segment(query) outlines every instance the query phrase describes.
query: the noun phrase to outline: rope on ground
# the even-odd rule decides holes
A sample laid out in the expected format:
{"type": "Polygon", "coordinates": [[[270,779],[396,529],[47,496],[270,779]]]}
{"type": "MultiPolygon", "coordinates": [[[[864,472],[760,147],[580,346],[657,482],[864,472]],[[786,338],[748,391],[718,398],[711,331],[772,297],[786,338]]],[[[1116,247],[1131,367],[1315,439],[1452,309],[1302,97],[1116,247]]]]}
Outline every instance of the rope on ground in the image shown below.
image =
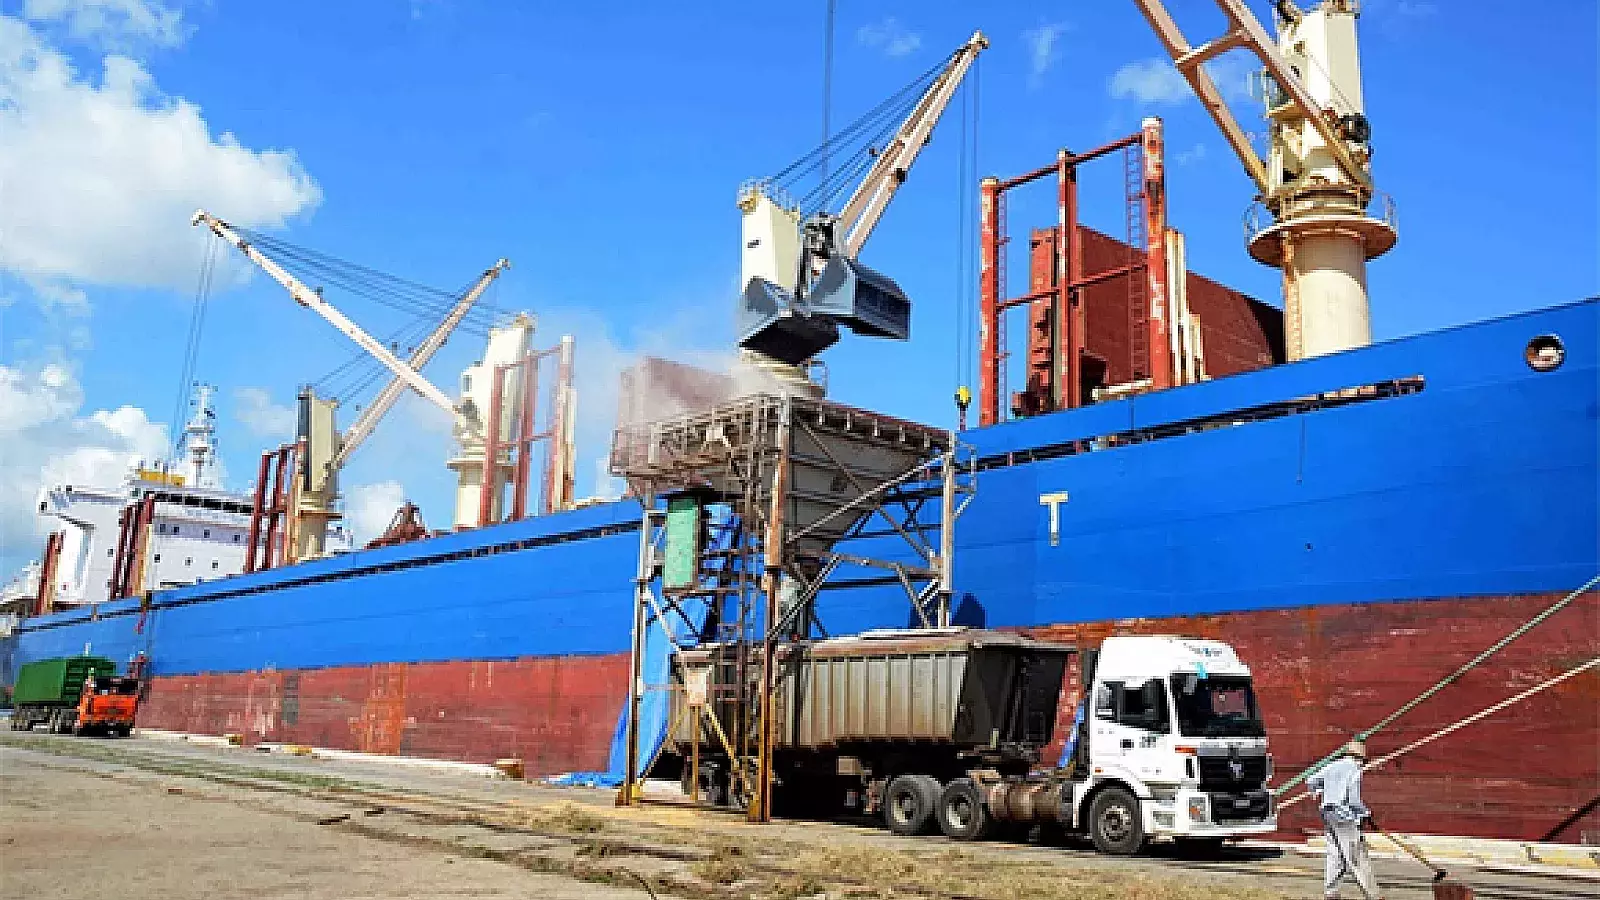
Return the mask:
{"type": "MultiPolygon", "coordinates": [[[[1363,771],[1381,766],[1452,733],[1466,727],[1587,671],[1600,667],[1600,657],[1596,657],[1518,694],[1497,703],[1483,710],[1365,764],[1363,771]]],[[[1278,805],[1278,809],[1285,809],[1313,795],[1309,792],[1304,792],[1278,805]]]]}
{"type": "MultiPolygon", "coordinates": [[[[1429,699],[1511,643],[1567,606],[1600,583],[1600,575],[1596,575],[1582,586],[1537,615],[1451,674],[1373,726],[1360,733],[1358,739],[1365,741],[1429,699]]],[[[1337,750],[1302,771],[1273,792],[1277,795],[1284,794],[1337,757],[1337,750]]]]}

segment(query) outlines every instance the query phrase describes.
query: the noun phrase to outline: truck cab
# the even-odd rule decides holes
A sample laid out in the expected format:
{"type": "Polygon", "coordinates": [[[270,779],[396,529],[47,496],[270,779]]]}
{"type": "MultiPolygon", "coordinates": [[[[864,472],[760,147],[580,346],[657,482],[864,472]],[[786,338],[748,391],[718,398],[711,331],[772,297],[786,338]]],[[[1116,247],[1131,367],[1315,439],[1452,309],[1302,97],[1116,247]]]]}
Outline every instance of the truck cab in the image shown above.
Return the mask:
{"type": "Polygon", "coordinates": [[[1134,853],[1149,839],[1216,843],[1226,838],[1269,833],[1277,829],[1272,797],[1266,786],[1273,772],[1265,731],[1254,694],[1250,671],[1228,644],[1211,640],[1163,636],[1119,636],[1107,638],[1093,661],[1086,660],[1085,708],[1074,756],[1072,824],[1088,833],[1100,850],[1110,853],[1134,853]]]}
{"type": "Polygon", "coordinates": [[[137,678],[111,675],[100,675],[86,679],[80,696],[74,728],[77,734],[99,733],[126,737],[131,734],[135,722],[141,684],[137,678]]]}

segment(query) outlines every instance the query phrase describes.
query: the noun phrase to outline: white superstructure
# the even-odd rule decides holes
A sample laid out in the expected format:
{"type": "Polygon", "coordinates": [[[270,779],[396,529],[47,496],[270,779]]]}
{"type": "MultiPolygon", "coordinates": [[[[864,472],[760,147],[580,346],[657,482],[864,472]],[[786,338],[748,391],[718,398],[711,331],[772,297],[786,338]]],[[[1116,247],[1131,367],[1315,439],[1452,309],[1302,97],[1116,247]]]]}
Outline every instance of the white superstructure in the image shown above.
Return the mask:
{"type": "MultiPolygon", "coordinates": [[[[248,543],[252,502],[249,495],[228,492],[221,487],[216,470],[214,388],[202,384],[196,388],[195,411],[180,437],[181,460],[176,466],[133,465],[120,484],[112,487],[76,484],[46,485],[37,496],[36,509],[48,532],[61,532],[62,540],[49,587],[52,608],[103,602],[110,599],[111,584],[125,525],[122,519],[133,516],[142,500],[153,499],[153,516],[141,543],[145,552],[129,594],[195,584],[241,573],[248,543]]],[[[350,539],[343,530],[329,529],[328,543],[336,552],[350,550],[350,539]]],[[[31,592],[34,597],[46,587],[41,585],[31,592]]]]}
{"type": "Polygon", "coordinates": [[[62,531],[63,538],[53,584],[53,604],[59,606],[107,601],[124,509],[150,495],[156,499],[141,583],[135,591],[188,585],[242,572],[251,505],[247,498],[214,488],[186,486],[181,478],[150,470],[135,469],[115,488],[66,484],[47,487],[39,495],[38,512],[49,520],[48,529],[62,531]]]}

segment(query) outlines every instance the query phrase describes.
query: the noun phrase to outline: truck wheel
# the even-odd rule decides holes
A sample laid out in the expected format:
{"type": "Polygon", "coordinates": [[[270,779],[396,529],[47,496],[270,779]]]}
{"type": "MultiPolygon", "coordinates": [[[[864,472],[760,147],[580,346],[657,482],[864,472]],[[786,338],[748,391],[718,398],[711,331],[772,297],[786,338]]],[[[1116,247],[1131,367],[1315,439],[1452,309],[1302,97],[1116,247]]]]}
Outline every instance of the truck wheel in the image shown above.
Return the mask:
{"type": "Polygon", "coordinates": [[[940,796],[940,786],[936,779],[925,775],[901,775],[892,780],[885,791],[884,810],[886,825],[893,834],[910,836],[922,834],[927,832],[940,796]]]}
{"type": "Polygon", "coordinates": [[[1097,849],[1102,853],[1125,856],[1137,853],[1144,842],[1141,812],[1137,798],[1124,788],[1112,786],[1100,792],[1091,805],[1089,827],[1090,835],[1097,849]]]}
{"type": "Polygon", "coordinates": [[[991,831],[992,819],[983,800],[982,792],[970,778],[959,778],[949,783],[941,794],[937,808],[937,817],[940,830],[952,840],[965,841],[982,840],[991,831]]]}

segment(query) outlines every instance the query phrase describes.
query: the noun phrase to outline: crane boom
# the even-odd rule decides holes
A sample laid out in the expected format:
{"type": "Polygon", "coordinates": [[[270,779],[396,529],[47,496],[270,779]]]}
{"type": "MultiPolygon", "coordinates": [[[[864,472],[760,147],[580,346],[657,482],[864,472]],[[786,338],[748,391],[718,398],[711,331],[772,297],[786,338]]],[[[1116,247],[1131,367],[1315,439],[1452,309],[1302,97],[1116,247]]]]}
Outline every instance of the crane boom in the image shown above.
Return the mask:
{"type": "Polygon", "coordinates": [[[879,154],[874,164],[843,207],[836,224],[840,250],[847,256],[856,257],[881,218],[978,54],[989,46],[988,39],[978,30],[952,57],[948,65],[934,81],[890,142],[879,154]]]}
{"type": "MultiPolygon", "coordinates": [[[[470,290],[465,293],[441,322],[414,351],[407,362],[412,369],[419,371],[427,364],[490,284],[510,265],[503,257],[495,265],[484,272],[470,290]]],[[[396,374],[345,432],[339,449],[330,463],[331,468],[339,469],[353,452],[365,441],[407,387],[407,382],[396,374]]]]}
{"type": "Polygon", "coordinates": [[[1266,163],[1261,159],[1224,101],[1217,86],[1201,65],[1230,50],[1242,48],[1256,55],[1290,101],[1318,133],[1342,173],[1354,184],[1370,191],[1373,182],[1366,166],[1351,152],[1339,130],[1336,115],[1313,98],[1305,83],[1243,0],[1215,0],[1231,26],[1222,36],[1192,48],[1160,0],[1134,0],[1173,60],[1175,66],[1191,86],[1264,196],[1271,193],[1274,185],[1266,163]]]}
{"type": "Polygon", "coordinates": [[[385,347],[321,297],[320,293],[308,287],[273,260],[254,247],[225,222],[203,210],[197,210],[192,219],[192,225],[204,224],[214,233],[234,246],[287,290],[295,301],[315,312],[386,366],[400,379],[428,400],[448,412],[455,414],[455,405],[447,396],[412,367],[399,359],[385,347]]]}
{"type": "Polygon", "coordinates": [[[1365,264],[1390,250],[1398,240],[1390,201],[1385,196],[1380,218],[1367,212],[1377,195],[1370,169],[1372,128],[1364,113],[1356,22],[1360,10],[1357,0],[1320,0],[1303,10],[1292,0],[1273,0],[1277,37],[1270,35],[1243,0],[1214,0],[1228,23],[1220,37],[1192,47],[1160,0],[1134,0],[1182,75],[1196,93],[1257,186],[1257,204],[1271,214],[1272,224],[1264,226],[1253,211],[1247,218],[1247,248],[1254,260],[1282,269],[1286,358],[1294,360],[1365,346],[1372,341],[1365,264]],[[1263,66],[1261,86],[1268,129],[1265,158],[1254,148],[1203,65],[1236,48],[1251,52],[1263,66]]]}

